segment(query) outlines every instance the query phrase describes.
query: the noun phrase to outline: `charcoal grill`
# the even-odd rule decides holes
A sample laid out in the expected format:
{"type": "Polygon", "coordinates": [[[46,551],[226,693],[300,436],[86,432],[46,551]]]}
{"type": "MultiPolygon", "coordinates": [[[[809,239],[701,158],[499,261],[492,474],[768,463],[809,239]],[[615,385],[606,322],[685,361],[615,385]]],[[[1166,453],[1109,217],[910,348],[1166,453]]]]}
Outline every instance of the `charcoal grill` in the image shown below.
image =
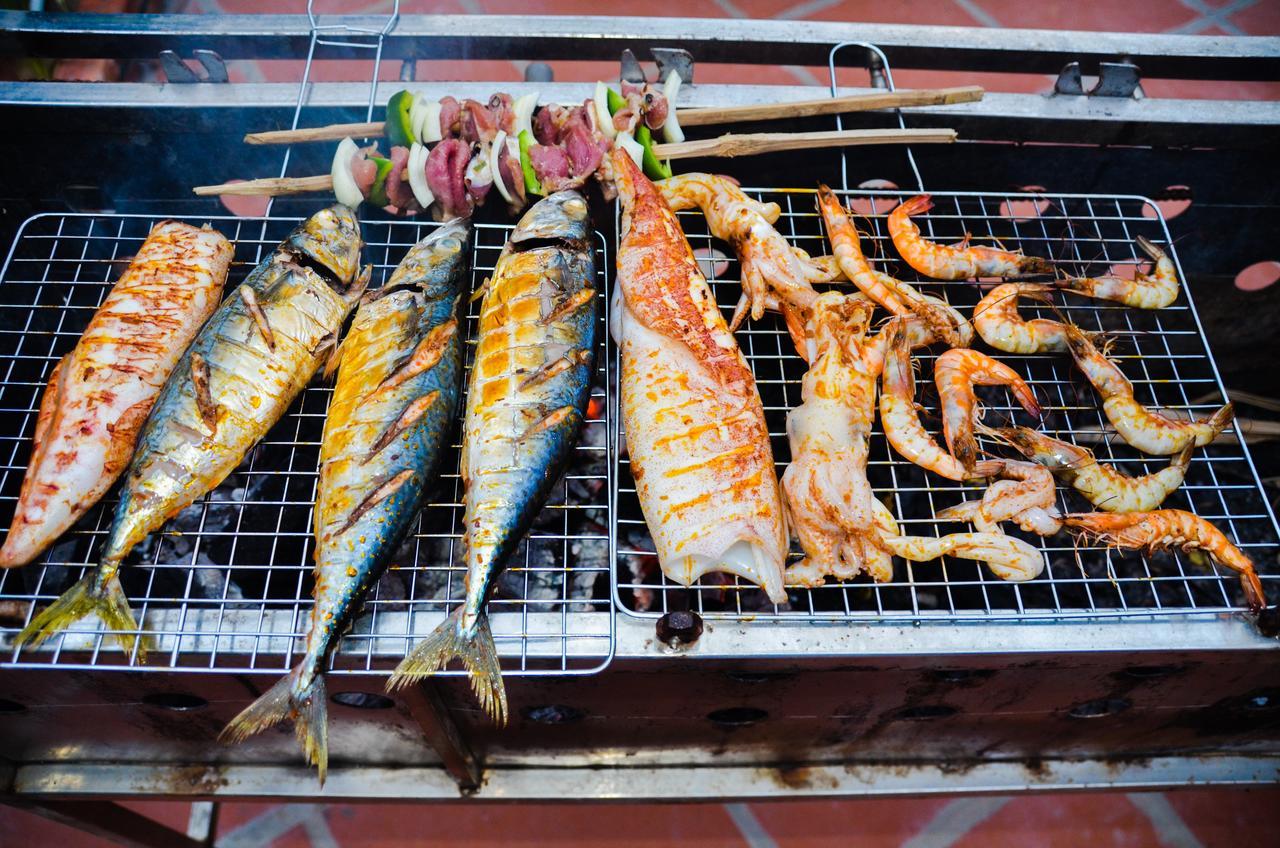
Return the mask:
{"type": "MultiPolygon", "coordinates": [[[[552,501],[495,608],[514,717],[505,730],[488,725],[455,675],[383,698],[387,668],[459,599],[457,478],[449,473],[400,562],[335,656],[328,798],[516,798],[776,797],[1251,783],[1274,781],[1280,734],[1275,642],[1242,615],[1234,579],[1179,554],[1145,559],[1046,539],[1047,574],[1023,587],[1000,583],[967,562],[899,565],[893,584],[831,584],[773,608],[745,586],[680,588],[634,566],[647,552],[617,428],[610,348],[603,350],[596,394],[599,406],[561,500],[552,501]],[[658,637],[686,610],[700,614],[701,636],[671,646],[658,637]]],[[[4,55],[112,56],[143,77],[161,51],[231,60],[306,60],[290,83],[182,83],[170,57],[170,83],[0,83],[6,126],[0,234],[13,248],[0,280],[0,498],[12,499],[25,461],[37,389],[154,219],[210,221],[236,240],[239,277],[320,199],[279,199],[262,218],[233,218],[188,188],[233,177],[325,173],[330,146],[301,146],[285,152],[241,145],[244,131],[365,119],[398,88],[442,59],[616,60],[622,48],[687,47],[698,61],[691,107],[813,98],[826,87],[716,83],[720,62],[827,67],[840,93],[893,82],[889,67],[1047,74],[1044,94],[989,94],[984,101],[917,112],[844,116],[843,126],[955,126],[965,142],[907,158],[899,148],[773,155],[735,162],[689,162],[687,167],[728,171],[783,207],[782,232],[806,250],[824,252],[811,192],[818,180],[836,184],[864,211],[874,262],[911,280],[885,245],[884,207],[923,182],[940,199],[925,232],[944,240],[971,231],[1093,272],[1136,262],[1136,235],[1173,245],[1186,286],[1176,306],[1152,314],[1069,298],[1062,307],[1083,326],[1121,331],[1120,361],[1144,401],[1200,413],[1223,402],[1226,389],[1275,396],[1278,376],[1255,365],[1277,305],[1274,290],[1249,296],[1229,285],[1241,266],[1273,257],[1280,105],[1140,97],[1136,67],[1147,77],[1280,80],[1279,40],[973,30],[879,25],[604,18],[212,16],[49,16],[0,12],[4,55]],[[1192,209],[1167,223],[1150,197],[1181,184],[1192,209]],[[1081,68],[1107,81],[1095,95],[1071,94],[1081,68]],[[344,68],[357,82],[318,82],[320,69],[344,68]],[[876,191],[858,185],[876,177],[903,188],[876,191]],[[39,149],[48,167],[23,167],[39,149]]],[[[8,639],[30,610],[88,564],[104,524],[100,508],[39,567],[0,576],[5,761],[0,761],[0,799],[137,839],[148,828],[126,812],[83,803],[124,797],[291,798],[317,793],[287,729],[230,749],[213,742],[219,728],[295,659],[308,605],[308,514],[326,389],[315,384],[221,492],[193,508],[182,535],[158,534],[130,579],[143,629],[161,639],[153,666],[138,674],[92,625],[41,651],[15,653],[8,639]],[[92,720],[65,722],[67,704],[92,720]]],[[[1272,596],[1277,593],[1277,526],[1240,432],[1197,453],[1185,487],[1170,501],[1216,521],[1252,554],[1272,596]]],[[[1092,391],[1055,357],[1013,358],[1052,411],[1046,425],[1135,474],[1161,466],[1108,439],[1092,391]]],[[[803,368],[770,318],[739,333],[759,377],[778,460],[787,458],[782,424],[803,368]]],[[[931,514],[966,495],[897,460],[876,436],[872,480],[910,530],[939,532],[931,514]]],[[[412,82],[426,96],[488,97],[496,88],[571,103],[591,95],[588,83],[412,82]]],[[[378,280],[430,225],[372,213],[363,222],[378,280]]],[[[737,300],[736,261],[696,214],[681,216],[694,247],[726,254],[710,268],[721,305],[737,300]]],[[[508,230],[489,209],[476,232],[476,284],[491,268],[508,230]]],[[[603,283],[611,288],[616,219],[610,206],[593,202],[603,283]]],[[[963,309],[982,296],[973,285],[927,284],[963,309]]],[[[1017,415],[999,393],[990,394],[989,415],[1017,415]]],[[[822,118],[768,128],[830,129],[822,118]]]]}

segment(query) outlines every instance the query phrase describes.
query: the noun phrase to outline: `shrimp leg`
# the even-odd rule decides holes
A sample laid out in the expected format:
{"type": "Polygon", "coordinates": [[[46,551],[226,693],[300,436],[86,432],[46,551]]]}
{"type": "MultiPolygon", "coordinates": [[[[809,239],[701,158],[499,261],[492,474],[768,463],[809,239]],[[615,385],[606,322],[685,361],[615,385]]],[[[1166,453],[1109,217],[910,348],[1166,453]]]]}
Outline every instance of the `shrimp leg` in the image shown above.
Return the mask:
{"type": "Polygon", "coordinates": [[[971,246],[966,243],[958,246],[946,246],[924,239],[917,225],[911,220],[912,216],[925,213],[934,206],[929,195],[920,195],[904,201],[891,212],[888,219],[889,232],[896,248],[906,263],[921,274],[941,280],[960,280],[983,276],[1007,277],[1021,275],[1050,273],[1054,268],[1049,260],[1016,252],[983,246],[971,246]]]}

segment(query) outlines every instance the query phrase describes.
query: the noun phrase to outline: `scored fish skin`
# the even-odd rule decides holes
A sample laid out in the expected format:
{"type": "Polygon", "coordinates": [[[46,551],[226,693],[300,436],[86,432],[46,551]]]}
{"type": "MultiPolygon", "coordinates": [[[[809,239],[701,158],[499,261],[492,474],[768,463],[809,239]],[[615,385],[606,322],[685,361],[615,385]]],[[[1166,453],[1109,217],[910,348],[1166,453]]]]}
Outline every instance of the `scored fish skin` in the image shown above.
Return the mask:
{"type": "Polygon", "coordinates": [[[97,310],[75,348],[55,366],[41,401],[34,448],[10,529],[0,553],[0,568],[28,564],[81,517],[110,489],[132,455],[140,429],[166,378],[196,333],[217,306],[233,254],[232,244],[220,232],[174,221],[156,223],[128,267],[97,310]]]}
{"type": "Polygon", "coordinates": [[[454,220],[414,246],[380,290],[365,294],[340,349],[336,381],[321,441],[319,481],[315,513],[315,589],[304,657],[294,670],[229,723],[221,738],[236,743],[291,716],[308,761],[316,765],[322,785],[327,771],[326,693],[322,675],[329,653],[356,614],[419,513],[428,483],[432,481],[457,411],[461,391],[462,339],[456,312],[469,271],[469,225],[454,220]]]}
{"type": "MultiPolygon", "coordinates": [[[[367,281],[368,271],[358,277],[358,251],[336,249],[346,242],[360,243],[358,222],[348,208],[336,205],[312,216],[225,298],[174,368],[155,402],[122,485],[119,502],[97,568],[31,621],[15,641],[37,644],[85,615],[96,612],[113,631],[136,631],[137,627],[118,579],[118,567],[134,546],[172,517],[222,482],[284,413],[332,350],[336,336],[367,281]]],[[[126,633],[115,634],[127,651],[133,650],[135,639],[126,633]]]]}
{"type": "Polygon", "coordinates": [[[439,628],[416,646],[396,670],[388,686],[393,689],[431,674],[458,657],[470,671],[472,686],[486,712],[499,723],[505,722],[506,701],[498,657],[485,607],[497,576],[535,519],[568,462],[583,423],[590,394],[597,317],[594,262],[586,201],[574,191],[554,193],[533,206],[517,225],[485,289],[463,425],[462,474],[465,486],[464,544],[467,569],[465,602],[439,628]]]}
{"type": "Polygon", "coordinates": [[[623,151],[612,154],[623,210],[623,234],[618,253],[620,376],[620,400],[627,448],[638,497],[665,575],[687,586],[704,574],[721,570],[756,582],[776,604],[787,601],[783,571],[788,545],[782,503],[763,409],[753,376],[709,289],[677,220],[654,187],[623,151]]]}

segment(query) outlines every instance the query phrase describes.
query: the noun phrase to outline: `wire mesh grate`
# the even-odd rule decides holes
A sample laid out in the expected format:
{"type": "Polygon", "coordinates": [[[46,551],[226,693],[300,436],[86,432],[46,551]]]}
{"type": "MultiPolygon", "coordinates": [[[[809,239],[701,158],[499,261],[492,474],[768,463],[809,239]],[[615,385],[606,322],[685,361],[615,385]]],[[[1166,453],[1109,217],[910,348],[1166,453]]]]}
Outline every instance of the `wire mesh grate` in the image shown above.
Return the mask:
{"type": "MultiPolygon", "coordinates": [[[[790,589],[788,604],[774,605],[752,584],[730,575],[709,575],[687,588],[662,576],[639,505],[625,450],[625,434],[617,410],[615,510],[617,603],[626,614],[649,617],[689,608],[711,618],[800,621],[825,619],[869,621],[1047,620],[1075,618],[1227,613],[1244,609],[1234,573],[1214,567],[1198,554],[1164,553],[1148,556],[1086,544],[1065,533],[1042,539],[1005,524],[1005,529],[1042,549],[1047,562],[1042,576],[1025,584],[1005,583],[974,561],[945,557],[927,564],[895,560],[894,580],[877,585],[865,577],[811,589],[790,589]]],[[[1142,197],[996,193],[934,193],[935,209],[917,220],[925,237],[949,244],[968,238],[1055,259],[1069,275],[1129,273],[1148,262],[1136,242],[1143,235],[1174,255],[1165,223],[1154,203],[1142,197]]],[[[1204,416],[1226,402],[1224,393],[1185,283],[1178,302],[1163,310],[1145,311],[1071,295],[1055,298],[1062,315],[1087,330],[1108,331],[1117,342],[1113,356],[1134,384],[1137,399],[1148,406],[1204,416]]],[[[1002,389],[978,387],[988,423],[1018,422],[1095,450],[1098,459],[1132,475],[1149,474],[1167,465],[1170,458],[1145,456],[1118,440],[1102,413],[1099,399],[1065,354],[1014,355],[994,352],[1029,381],[1046,411],[1041,422],[1027,416],[1002,389]]],[[[1196,451],[1184,484],[1163,506],[1191,511],[1216,524],[1253,559],[1272,597],[1280,588],[1276,525],[1243,442],[1233,428],[1212,444],[1196,451]]],[[[941,509],[982,495],[981,486],[950,482],[910,463],[889,448],[877,416],[867,473],[877,496],[891,508],[905,535],[940,535],[972,529],[932,518],[941,509]]],[[[787,412],[800,403],[800,382],[807,367],[795,353],[780,317],[770,315],[739,330],[738,341],[757,378],[779,475],[790,459],[785,426],[787,412]]],[[[860,190],[841,192],[856,214],[864,251],[877,268],[940,296],[969,315],[989,285],[924,280],[898,258],[887,233],[887,212],[909,193],[860,190]]],[[[711,237],[701,213],[692,210],[678,217],[727,317],[740,296],[739,265],[731,247],[711,237]]],[[[795,246],[813,255],[830,253],[811,189],[748,189],[750,195],[782,206],[776,228],[795,246]]],[[[941,445],[938,397],[931,378],[936,349],[918,350],[921,418],[941,445]]],[[[1064,512],[1093,509],[1083,497],[1060,484],[1057,503],[1064,512]]],[[[1023,301],[1023,317],[1058,317],[1052,308],[1023,301]]],[[[1011,456],[989,440],[982,446],[998,455],[1011,456]]],[[[610,347],[617,375],[617,347],[610,347]]],[[[791,562],[801,556],[793,544],[791,562]]]]}
{"type": "MultiPolygon", "coordinates": [[[[226,481],[141,544],[120,572],[142,632],[156,640],[145,667],[274,672],[289,668],[300,659],[311,601],[311,522],[321,433],[331,388],[317,379],[226,481]]],[[[606,418],[610,395],[605,352],[607,242],[597,234],[597,285],[601,300],[597,371],[588,418],[570,466],[501,580],[489,607],[495,639],[508,674],[583,674],[603,669],[613,654],[613,617],[610,610],[609,461],[606,418]]],[[[84,327],[158,217],[137,215],[39,215],[22,224],[0,281],[0,520],[9,522],[26,465],[40,396],[53,364],[74,347],[84,327]]],[[[385,672],[465,597],[461,552],[462,504],[457,425],[440,476],[421,516],[333,657],[335,671],[385,672]]],[[[14,650],[11,640],[39,604],[48,603],[95,564],[115,503],[114,490],[36,563],[0,573],[0,653],[7,665],[40,666],[129,667],[129,659],[95,622],[85,622],[37,649],[14,650]]],[[[209,222],[232,240],[236,248],[229,291],[297,224],[297,218],[189,218],[192,224],[209,222]]],[[[362,221],[366,261],[374,266],[371,286],[381,285],[409,248],[437,226],[426,221],[362,221]]],[[[473,236],[473,289],[492,272],[512,227],[476,223],[473,236]]],[[[479,300],[468,306],[466,369],[470,370],[479,300]]]]}

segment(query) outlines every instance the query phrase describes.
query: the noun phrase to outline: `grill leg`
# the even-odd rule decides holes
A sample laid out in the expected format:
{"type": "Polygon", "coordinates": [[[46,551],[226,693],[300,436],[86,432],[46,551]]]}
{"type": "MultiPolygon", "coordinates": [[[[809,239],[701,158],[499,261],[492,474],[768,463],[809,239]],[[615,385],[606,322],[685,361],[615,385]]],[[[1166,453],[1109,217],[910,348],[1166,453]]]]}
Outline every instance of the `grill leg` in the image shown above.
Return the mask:
{"type": "Polygon", "coordinates": [[[398,694],[409,714],[419,725],[427,742],[441,758],[445,768],[458,784],[460,791],[469,792],[479,787],[481,780],[481,764],[451,716],[439,693],[437,685],[428,679],[401,690],[398,694]]]}
{"type": "Polygon", "coordinates": [[[9,796],[0,798],[0,802],[31,812],[49,820],[64,824],[129,848],[205,848],[212,843],[203,839],[198,840],[159,823],[148,817],[109,801],[87,801],[25,800],[9,796]]]}

